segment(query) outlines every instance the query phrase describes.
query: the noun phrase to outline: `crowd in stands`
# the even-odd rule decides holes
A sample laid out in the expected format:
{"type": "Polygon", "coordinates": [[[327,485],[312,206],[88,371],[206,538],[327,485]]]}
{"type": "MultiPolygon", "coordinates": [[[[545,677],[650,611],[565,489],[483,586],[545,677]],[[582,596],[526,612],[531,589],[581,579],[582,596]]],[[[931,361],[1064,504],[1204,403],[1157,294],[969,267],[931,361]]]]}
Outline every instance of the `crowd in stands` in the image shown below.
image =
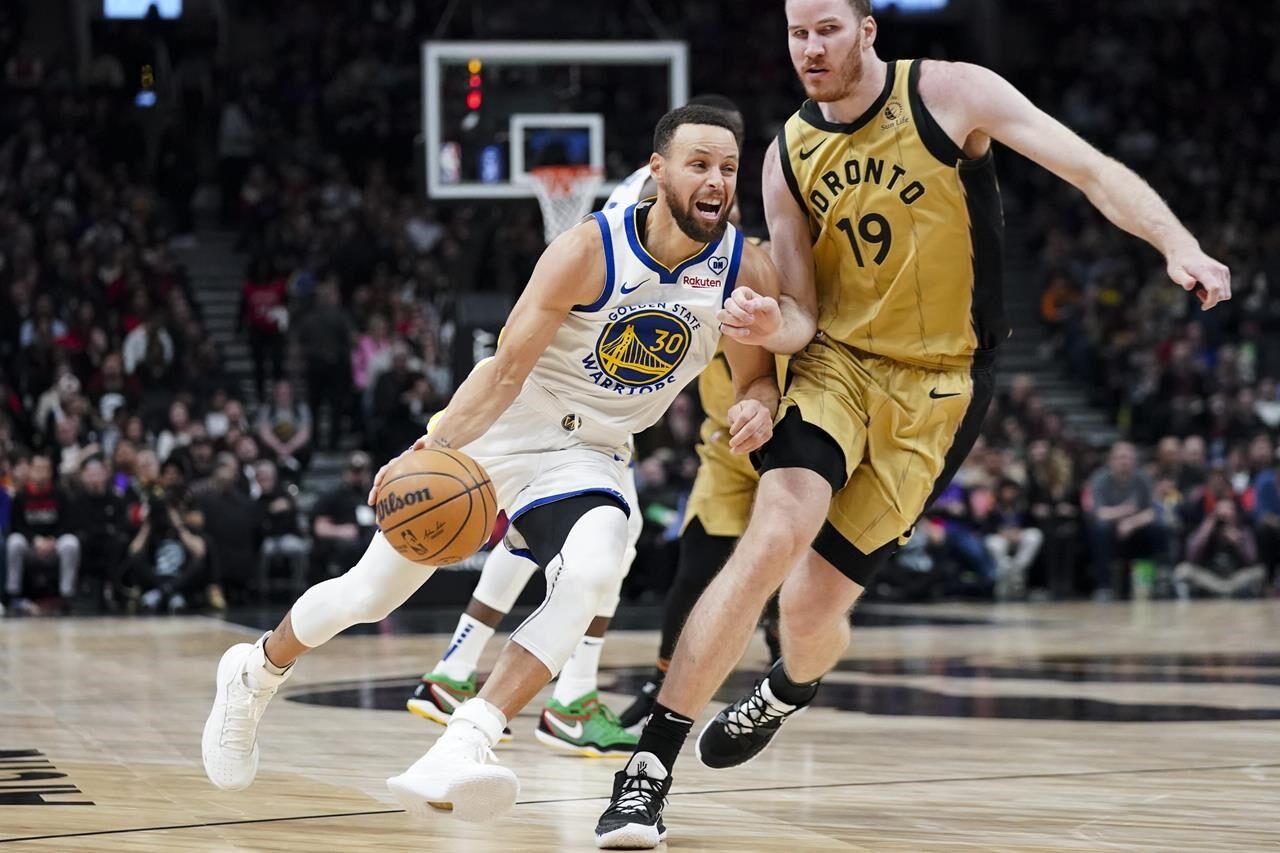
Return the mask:
{"type": "MultiPolygon", "coordinates": [[[[451,37],[503,37],[524,26],[516,19],[430,21],[420,3],[316,2],[310,16],[244,4],[236,12],[269,41],[259,57],[218,71],[207,94],[159,121],[132,108],[133,90],[105,71],[83,85],[56,63],[6,62],[0,137],[0,576],[9,613],[106,608],[172,612],[250,599],[273,574],[298,584],[346,568],[376,529],[363,497],[375,466],[417,437],[459,381],[453,357],[459,289],[474,286],[515,294],[543,246],[536,207],[439,207],[422,200],[414,135],[420,130],[418,46],[425,28],[444,26],[451,37]],[[191,238],[197,170],[220,189],[219,224],[234,231],[246,262],[238,323],[252,357],[252,381],[244,393],[209,331],[181,257],[191,238]],[[342,481],[305,515],[297,508],[316,452],[343,452],[342,481]]],[[[1006,73],[1054,114],[1143,173],[1234,273],[1236,299],[1205,315],[1165,277],[1159,257],[1108,224],[1063,183],[1008,156],[1001,161],[1013,243],[1034,261],[1047,356],[1084,382],[1127,440],[1108,447],[1073,433],[1024,376],[1014,379],[990,410],[978,446],[871,592],[888,597],[1074,595],[1245,595],[1275,587],[1280,551],[1280,488],[1276,483],[1280,363],[1280,227],[1265,209],[1280,180],[1280,132],[1266,123],[1280,76],[1267,23],[1223,14],[1185,18],[1206,4],[1090,3],[1009,13],[1006,73]],[[1205,74],[1180,72],[1188,55],[1205,74]]],[[[646,526],[640,557],[625,592],[631,598],[660,599],[670,579],[684,501],[697,466],[698,401],[689,393],[640,441],[636,472],[646,526]]],[[[708,45],[693,68],[695,89],[722,91],[746,105],[751,165],[797,99],[790,68],[765,17],[744,22],[762,57],[728,80],[713,72],[741,54],[714,26],[719,2],[655,4],[671,35],[708,45]]],[[[597,36],[650,36],[645,22],[584,5],[576,20],[597,36]]],[[[757,168],[743,169],[744,216],[758,223],[757,168]]]]}

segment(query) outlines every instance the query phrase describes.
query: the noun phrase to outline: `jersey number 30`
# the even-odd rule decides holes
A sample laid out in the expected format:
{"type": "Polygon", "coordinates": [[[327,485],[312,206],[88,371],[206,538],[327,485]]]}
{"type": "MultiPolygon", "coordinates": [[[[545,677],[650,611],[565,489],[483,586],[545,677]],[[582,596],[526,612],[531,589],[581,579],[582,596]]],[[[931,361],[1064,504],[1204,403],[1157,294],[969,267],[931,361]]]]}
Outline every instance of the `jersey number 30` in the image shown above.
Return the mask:
{"type": "Polygon", "coordinates": [[[878,265],[882,264],[889,253],[892,243],[892,235],[890,226],[886,218],[876,213],[867,213],[857,224],[858,236],[855,236],[853,223],[848,217],[837,221],[837,226],[847,237],[857,263],[860,268],[866,266],[857,238],[859,235],[869,245],[878,247],[872,262],[878,265]]]}

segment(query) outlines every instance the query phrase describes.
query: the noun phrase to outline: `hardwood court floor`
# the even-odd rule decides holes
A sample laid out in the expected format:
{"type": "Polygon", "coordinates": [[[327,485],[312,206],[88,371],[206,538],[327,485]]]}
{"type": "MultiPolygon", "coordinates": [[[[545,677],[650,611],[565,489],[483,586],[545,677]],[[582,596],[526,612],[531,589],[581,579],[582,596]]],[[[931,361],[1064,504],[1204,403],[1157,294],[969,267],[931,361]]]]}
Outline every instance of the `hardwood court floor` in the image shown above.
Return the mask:
{"type": "MultiPolygon", "coordinates": [[[[867,611],[894,625],[858,628],[847,659],[823,688],[824,703],[790,722],[776,746],[745,768],[721,773],[702,769],[689,748],[676,768],[676,789],[667,810],[671,851],[1280,850],[1280,601],[1239,603],[992,606],[962,605],[867,611]]],[[[257,783],[248,791],[224,794],[209,786],[200,767],[200,731],[212,696],[214,667],[223,649],[258,632],[206,617],[0,621],[0,842],[33,851],[592,851],[591,831],[618,763],[553,755],[534,741],[536,706],[513,723],[518,740],[499,749],[500,758],[522,776],[521,803],[509,818],[484,827],[441,816],[423,826],[398,811],[383,784],[426,749],[439,730],[399,709],[410,683],[439,653],[444,639],[390,631],[339,638],[307,660],[269,710],[261,730],[262,764],[257,783]]],[[[657,641],[653,632],[616,633],[605,648],[606,685],[626,685],[642,675],[657,641]]],[[[740,690],[766,661],[757,640],[725,698],[740,690]]]]}

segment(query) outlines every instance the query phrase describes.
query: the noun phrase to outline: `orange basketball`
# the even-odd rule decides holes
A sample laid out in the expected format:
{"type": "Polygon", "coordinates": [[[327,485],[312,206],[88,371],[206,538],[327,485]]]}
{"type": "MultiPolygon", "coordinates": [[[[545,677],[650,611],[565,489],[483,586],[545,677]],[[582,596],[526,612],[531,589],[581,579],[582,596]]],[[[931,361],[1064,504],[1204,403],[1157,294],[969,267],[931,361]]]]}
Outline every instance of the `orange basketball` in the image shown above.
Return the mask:
{"type": "Polygon", "coordinates": [[[462,452],[445,449],[425,449],[412,452],[392,463],[378,490],[375,508],[377,521],[386,539],[398,552],[411,561],[432,566],[448,565],[470,557],[486,544],[496,521],[498,509],[495,492],[489,476],[477,462],[462,452]]]}

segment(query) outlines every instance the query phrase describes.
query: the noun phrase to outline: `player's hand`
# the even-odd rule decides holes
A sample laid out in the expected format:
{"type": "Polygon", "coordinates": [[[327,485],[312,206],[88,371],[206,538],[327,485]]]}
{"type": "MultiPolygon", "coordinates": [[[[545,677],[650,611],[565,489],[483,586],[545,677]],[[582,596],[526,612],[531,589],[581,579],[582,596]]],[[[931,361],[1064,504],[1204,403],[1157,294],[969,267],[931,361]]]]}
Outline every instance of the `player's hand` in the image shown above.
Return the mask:
{"type": "Polygon", "coordinates": [[[780,306],[774,298],[760,295],[747,286],[735,287],[721,310],[716,313],[723,334],[744,343],[760,345],[779,330],[782,322],[780,306]]]}
{"type": "Polygon", "coordinates": [[[773,415],[763,403],[754,399],[745,399],[733,405],[728,412],[728,418],[730,429],[730,450],[735,453],[744,454],[755,451],[769,441],[773,432],[773,415]]]}
{"type": "Polygon", "coordinates": [[[1230,271],[1226,266],[1204,253],[1197,244],[1187,248],[1173,251],[1167,256],[1167,271],[1171,279],[1188,291],[1194,292],[1201,302],[1202,310],[1207,311],[1219,303],[1231,299],[1230,271]]]}
{"type": "Polygon", "coordinates": [[[376,505],[377,495],[380,486],[386,475],[388,469],[401,459],[418,449],[418,443],[427,437],[423,436],[412,446],[408,448],[396,457],[385,464],[379,469],[375,475],[372,486],[367,497],[367,504],[372,507],[376,505]]]}

